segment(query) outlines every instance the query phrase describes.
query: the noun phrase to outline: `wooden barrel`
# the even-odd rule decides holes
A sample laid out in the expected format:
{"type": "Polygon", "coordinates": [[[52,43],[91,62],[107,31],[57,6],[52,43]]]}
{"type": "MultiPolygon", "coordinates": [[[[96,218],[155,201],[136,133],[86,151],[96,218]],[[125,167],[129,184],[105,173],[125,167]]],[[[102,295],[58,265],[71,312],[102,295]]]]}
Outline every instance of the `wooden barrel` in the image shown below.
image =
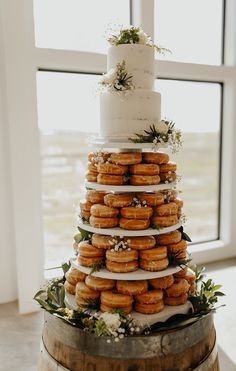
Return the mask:
{"type": "Polygon", "coordinates": [[[190,325],[178,330],[169,330],[147,336],[126,337],[117,343],[113,341],[108,344],[105,337],[97,337],[91,334],[69,325],[49,313],[45,312],[45,320],[42,341],[42,346],[39,365],[39,371],[60,371],[64,370],[79,371],[177,371],[191,370],[202,371],[215,371],[219,370],[216,342],[216,335],[212,315],[207,316],[190,325]]]}

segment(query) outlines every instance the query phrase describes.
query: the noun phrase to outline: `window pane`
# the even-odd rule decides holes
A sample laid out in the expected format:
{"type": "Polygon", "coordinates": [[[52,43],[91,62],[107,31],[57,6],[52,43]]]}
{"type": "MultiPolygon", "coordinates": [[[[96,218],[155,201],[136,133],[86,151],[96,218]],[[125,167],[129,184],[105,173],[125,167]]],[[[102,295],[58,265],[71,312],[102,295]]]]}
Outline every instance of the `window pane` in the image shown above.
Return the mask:
{"type": "Polygon", "coordinates": [[[221,92],[221,85],[214,83],[206,83],[168,80],[158,80],[156,83],[156,89],[162,93],[162,116],[170,118],[176,122],[176,126],[182,130],[184,139],[183,148],[174,158],[178,165],[178,174],[183,177],[177,187],[182,191],[180,196],[184,201],[184,213],[187,217],[186,229],[192,238],[193,242],[212,240],[218,238],[219,187],[220,130],[221,92]]]}
{"type": "Polygon", "coordinates": [[[43,204],[45,263],[46,268],[57,266],[72,254],[73,234],[76,230],[75,211],[79,200],[84,196],[84,176],[86,169],[86,160],[88,149],[86,138],[89,133],[97,131],[99,122],[99,110],[98,97],[95,90],[99,76],[81,74],[38,72],[37,77],[38,108],[39,126],[41,137],[43,204]]]}
{"type": "Polygon", "coordinates": [[[91,0],[34,0],[35,36],[36,47],[62,49],[101,52],[106,52],[108,44],[103,36],[110,24],[114,24],[125,25],[129,24],[130,13],[128,0],[101,0],[97,1],[91,0]]]}
{"type": "Polygon", "coordinates": [[[223,0],[155,0],[155,39],[158,44],[171,49],[172,53],[160,58],[177,61],[217,65],[221,64],[222,60],[222,46],[223,0]]]}

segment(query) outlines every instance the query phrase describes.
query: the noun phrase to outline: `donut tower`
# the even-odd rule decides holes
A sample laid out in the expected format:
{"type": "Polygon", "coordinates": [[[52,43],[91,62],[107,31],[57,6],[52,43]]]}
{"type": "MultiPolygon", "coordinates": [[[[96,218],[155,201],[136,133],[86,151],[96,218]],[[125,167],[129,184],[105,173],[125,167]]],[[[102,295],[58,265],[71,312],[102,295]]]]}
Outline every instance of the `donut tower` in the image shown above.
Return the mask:
{"type": "Polygon", "coordinates": [[[168,151],[159,151],[167,145],[162,141],[153,151],[153,143],[135,143],[129,139],[135,135],[147,132],[152,123],[157,123],[160,132],[165,133],[165,121],[161,120],[161,95],[154,90],[154,47],[138,43],[112,45],[108,50],[107,67],[108,73],[103,76],[102,84],[107,88],[100,92],[100,136],[92,141],[92,145],[98,148],[88,154],[88,171],[86,175],[86,198],[80,201],[80,208],[78,226],[84,238],[77,239],[74,245],[79,255],[71,261],[72,267],[66,275],[65,290],[75,296],[76,305],[82,308],[94,307],[103,312],[111,312],[118,309],[126,313],[156,316],[168,309],[171,314],[188,312],[188,293],[194,289],[195,276],[193,272],[185,266],[187,245],[181,226],[181,217],[183,202],[178,196],[176,189],[176,175],[177,165],[170,161],[168,151]]]}

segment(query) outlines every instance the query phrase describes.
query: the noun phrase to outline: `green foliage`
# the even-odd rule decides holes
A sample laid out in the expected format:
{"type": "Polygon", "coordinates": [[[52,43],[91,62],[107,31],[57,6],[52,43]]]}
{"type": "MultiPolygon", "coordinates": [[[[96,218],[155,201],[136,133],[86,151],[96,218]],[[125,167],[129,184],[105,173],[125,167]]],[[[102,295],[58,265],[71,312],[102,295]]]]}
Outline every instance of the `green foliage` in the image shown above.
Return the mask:
{"type": "Polygon", "coordinates": [[[96,272],[101,270],[101,269],[105,268],[105,267],[104,263],[95,263],[91,268],[91,270],[89,274],[91,275],[96,272]]]}
{"type": "Polygon", "coordinates": [[[182,225],[178,230],[181,232],[181,237],[184,241],[185,240],[189,242],[192,242],[191,238],[187,235],[188,234],[184,232],[184,229],[182,225]]]}
{"type": "Polygon", "coordinates": [[[90,241],[92,237],[92,233],[85,230],[79,227],[78,226],[79,233],[74,236],[74,239],[76,243],[80,243],[79,242],[87,240],[90,241]]]}

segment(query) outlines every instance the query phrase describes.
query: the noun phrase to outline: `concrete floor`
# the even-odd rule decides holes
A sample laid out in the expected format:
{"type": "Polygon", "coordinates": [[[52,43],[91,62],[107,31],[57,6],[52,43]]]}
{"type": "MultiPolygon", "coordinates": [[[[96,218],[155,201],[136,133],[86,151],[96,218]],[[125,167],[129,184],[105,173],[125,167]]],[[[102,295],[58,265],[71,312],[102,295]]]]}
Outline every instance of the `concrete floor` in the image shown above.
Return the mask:
{"type": "MultiPolygon", "coordinates": [[[[42,312],[26,315],[19,315],[17,311],[17,303],[0,304],[0,371],[10,371],[14,370],[21,371],[37,371],[37,362],[39,351],[43,317],[42,312]]],[[[232,259],[227,261],[218,263],[211,264],[207,266],[207,273],[214,279],[216,283],[220,283],[224,286],[223,290],[227,296],[222,298],[221,303],[225,303],[226,307],[220,308],[215,316],[215,323],[217,331],[217,337],[220,359],[221,371],[236,371],[236,297],[235,288],[236,266],[236,259],[232,259]]]]}

